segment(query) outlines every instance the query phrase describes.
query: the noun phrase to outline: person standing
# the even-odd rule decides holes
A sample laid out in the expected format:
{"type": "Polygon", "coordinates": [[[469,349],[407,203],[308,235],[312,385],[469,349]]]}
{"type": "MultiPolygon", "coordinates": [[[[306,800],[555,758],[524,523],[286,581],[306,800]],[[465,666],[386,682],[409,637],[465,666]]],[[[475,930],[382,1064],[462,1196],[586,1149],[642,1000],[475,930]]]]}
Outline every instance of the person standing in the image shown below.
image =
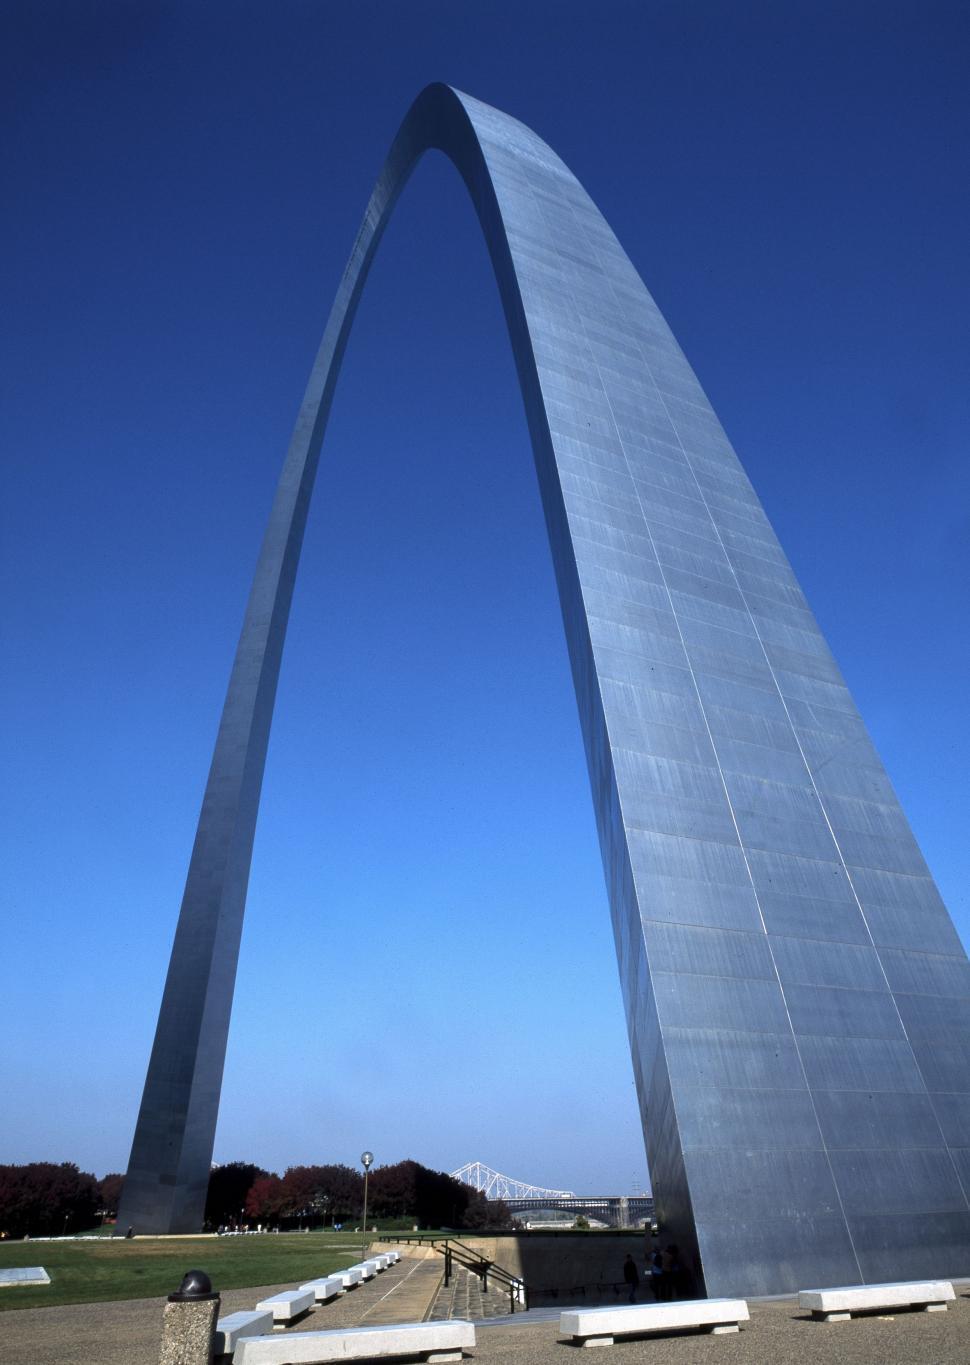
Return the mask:
{"type": "Polygon", "coordinates": [[[672,1243],[665,1250],[663,1254],[663,1267],[667,1290],[666,1297],[671,1300],[685,1297],[685,1273],[678,1246],[672,1243]]]}
{"type": "Polygon", "coordinates": [[[650,1257],[650,1280],[651,1288],[655,1301],[660,1302],[666,1300],[663,1255],[658,1245],[654,1249],[650,1257]]]}
{"type": "Polygon", "coordinates": [[[633,1304],[636,1300],[636,1295],[639,1282],[639,1274],[632,1255],[627,1254],[623,1268],[623,1274],[624,1280],[629,1290],[629,1302],[633,1304]]]}

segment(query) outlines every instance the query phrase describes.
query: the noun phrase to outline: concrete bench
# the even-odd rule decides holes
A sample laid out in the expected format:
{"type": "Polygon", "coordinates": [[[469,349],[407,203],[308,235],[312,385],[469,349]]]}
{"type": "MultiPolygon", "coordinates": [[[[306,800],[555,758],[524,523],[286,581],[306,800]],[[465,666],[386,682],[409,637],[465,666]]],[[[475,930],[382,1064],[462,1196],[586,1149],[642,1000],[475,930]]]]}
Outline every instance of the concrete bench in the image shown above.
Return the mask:
{"type": "Polygon", "coordinates": [[[351,1270],[355,1270],[359,1272],[359,1278],[362,1280],[367,1280],[374,1277],[376,1272],[372,1264],[368,1262],[361,1262],[349,1268],[351,1270]]]}
{"type": "Polygon", "coordinates": [[[346,1292],[342,1275],[335,1274],[330,1276],[318,1278],[298,1286],[302,1291],[311,1290],[317,1303],[325,1302],[346,1292]]]}
{"type": "Polygon", "coordinates": [[[946,1311],[947,1302],[956,1298],[951,1283],[944,1281],[921,1281],[840,1287],[800,1291],[798,1297],[799,1307],[810,1310],[817,1320],[832,1321],[847,1321],[853,1313],[889,1308],[918,1307],[926,1311],[946,1311]]]}
{"type": "Polygon", "coordinates": [[[739,1331],[739,1323],[749,1319],[747,1303],[740,1299],[706,1299],[653,1304],[569,1310],[560,1314],[560,1331],[585,1347],[612,1345],[616,1336],[630,1336],[690,1327],[703,1328],[715,1334],[739,1331]]]}
{"type": "Polygon", "coordinates": [[[258,1335],[273,1329],[273,1315],[271,1311],[240,1311],[219,1319],[216,1327],[214,1343],[214,1355],[232,1355],[241,1337],[251,1335],[258,1335]]]}
{"type": "Polygon", "coordinates": [[[341,1278],[343,1285],[345,1291],[351,1289],[361,1282],[362,1277],[361,1272],[359,1267],[354,1266],[335,1272],[335,1275],[341,1278]]]}
{"type": "Polygon", "coordinates": [[[461,1360],[463,1350],[472,1350],[475,1345],[475,1329],[473,1323],[463,1320],[395,1324],[317,1332],[296,1332],[283,1338],[267,1336],[245,1338],[235,1352],[235,1365],[326,1365],[330,1362],[400,1356],[419,1356],[430,1363],[461,1360]]]}
{"type": "Polygon", "coordinates": [[[284,1291],[258,1302],[256,1306],[258,1311],[271,1311],[274,1325],[286,1325],[310,1309],[314,1302],[314,1290],[297,1289],[297,1290],[284,1291]]]}

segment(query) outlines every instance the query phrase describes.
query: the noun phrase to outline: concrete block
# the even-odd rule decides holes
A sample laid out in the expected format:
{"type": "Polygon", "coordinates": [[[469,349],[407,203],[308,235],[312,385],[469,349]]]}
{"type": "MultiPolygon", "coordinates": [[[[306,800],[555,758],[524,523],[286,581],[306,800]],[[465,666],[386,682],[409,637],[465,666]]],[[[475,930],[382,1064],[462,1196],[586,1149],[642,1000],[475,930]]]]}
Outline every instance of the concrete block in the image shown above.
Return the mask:
{"type": "Polygon", "coordinates": [[[338,1274],[319,1278],[300,1285],[300,1290],[312,1290],[316,1303],[324,1302],[345,1292],[343,1276],[338,1274]]]}
{"type": "Polygon", "coordinates": [[[463,1320],[384,1325],[319,1332],[301,1332],[289,1334],[284,1338],[267,1336],[247,1338],[241,1341],[235,1356],[235,1365],[326,1365],[330,1362],[400,1356],[420,1356],[431,1362],[460,1359],[463,1351],[475,1348],[475,1329],[473,1323],[463,1320]]]}
{"type": "Polygon", "coordinates": [[[260,1301],[256,1306],[257,1310],[272,1312],[274,1324],[287,1324],[312,1307],[315,1293],[311,1290],[298,1289],[289,1291],[284,1291],[260,1301]]]}
{"type": "Polygon", "coordinates": [[[214,1351],[216,1355],[233,1353],[240,1338],[244,1336],[257,1335],[270,1331],[273,1325],[273,1315],[271,1311],[240,1311],[221,1318],[217,1321],[214,1343],[214,1351]]]}
{"type": "Polygon", "coordinates": [[[846,1286],[800,1291],[798,1297],[799,1307],[811,1311],[816,1317],[826,1321],[846,1321],[853,1312],[905,1307],[923,1307],[929,1311],[945,1311],[947,1302],[955,1298],[952,1283],[945,1281],[916,1281],[854,1286],[846,1286]]]}
{"type": "Polygon", "coordinates": [[[747,1303],[740,1299],[706,1299],[642,1305],[633,1305],[564,1311],[560,1316],[560,1331],[587,1346],[612,1345],[615,1336],[636,1335],[687,1327],[700,1327],[715,1331],[720,1328],[738,1329],[738,1324],[749,1319],[747,1303]]]}

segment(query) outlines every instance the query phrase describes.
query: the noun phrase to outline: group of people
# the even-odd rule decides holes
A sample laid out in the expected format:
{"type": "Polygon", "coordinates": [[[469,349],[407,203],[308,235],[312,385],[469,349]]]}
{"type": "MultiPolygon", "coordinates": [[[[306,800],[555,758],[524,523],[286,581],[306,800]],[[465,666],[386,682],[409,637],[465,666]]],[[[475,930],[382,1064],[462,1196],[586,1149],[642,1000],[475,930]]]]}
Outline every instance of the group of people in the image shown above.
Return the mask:
{"type": "MultiPolygon", "coordinates": [[[[679,1249],[676,1245],[671,1244],[662,1249],[657,1245],[646,1252],[646,1281],[653,1299],[658,1302],[666,1302],[686,1296],[689,1292],[688,1272],[682,1260],[679,1249]]],[[[640,1274],[633,1256],[628,1254],[624,1262],[623,1277],[629,1292],[629,1300],[632,1304],[637,1300],[640,1281],[640,1274]]]]}

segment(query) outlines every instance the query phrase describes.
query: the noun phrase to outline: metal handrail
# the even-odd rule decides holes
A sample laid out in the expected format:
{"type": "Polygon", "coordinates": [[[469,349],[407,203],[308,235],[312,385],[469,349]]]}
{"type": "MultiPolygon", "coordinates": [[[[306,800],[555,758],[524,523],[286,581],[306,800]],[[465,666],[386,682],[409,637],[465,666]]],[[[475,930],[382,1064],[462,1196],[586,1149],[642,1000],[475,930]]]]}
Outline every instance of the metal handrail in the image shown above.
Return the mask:
{"type": "Polygon", "coordinates": [[[480,1278],[483,1292],[487,1292],[489,1275],[509,1292],[510,1314],[515,1314],[517,1300],[528,1312],[530,1288],[522,1278],[514,1275],[505,1268],[483,1256],[455,1238],[432,1239],[432,1247],[445,1257],[445,1270],[444,1283],[447,1288],[452,1276],[454,1261],[480,1278]]]}

